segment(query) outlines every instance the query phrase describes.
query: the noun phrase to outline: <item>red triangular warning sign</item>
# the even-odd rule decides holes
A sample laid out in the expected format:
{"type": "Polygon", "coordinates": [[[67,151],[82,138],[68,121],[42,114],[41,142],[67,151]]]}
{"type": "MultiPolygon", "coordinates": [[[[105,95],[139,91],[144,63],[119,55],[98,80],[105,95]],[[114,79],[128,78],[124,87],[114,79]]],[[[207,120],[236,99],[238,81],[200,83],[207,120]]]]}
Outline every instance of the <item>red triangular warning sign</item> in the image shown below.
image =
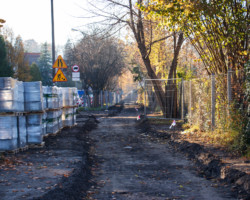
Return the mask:
{"type": "Polygon", "coordinates": [[[59,68],[53,79],[53,82],[66,82],[67,80],[67,79],[63,73],[60,68],[59,68]]]}

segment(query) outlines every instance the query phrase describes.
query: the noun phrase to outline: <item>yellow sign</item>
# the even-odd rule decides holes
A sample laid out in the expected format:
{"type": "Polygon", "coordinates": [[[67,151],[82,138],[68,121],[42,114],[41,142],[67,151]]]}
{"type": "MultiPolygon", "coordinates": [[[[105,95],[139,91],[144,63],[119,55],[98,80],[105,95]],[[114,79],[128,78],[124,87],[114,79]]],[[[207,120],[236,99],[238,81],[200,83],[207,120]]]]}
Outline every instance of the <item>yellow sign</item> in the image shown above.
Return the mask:
{"type": "Polygon", "coordinates": [[[67,68],[67,66],[61,55],[59,55],[53,66],[53,68],[67,68]]]}
{"type": "Polygon", "coordinates": [[[67,80],[67,79],[63,73],[60,68],[59,68],[53,79],[53,82],[66,82],[67,80]]]}

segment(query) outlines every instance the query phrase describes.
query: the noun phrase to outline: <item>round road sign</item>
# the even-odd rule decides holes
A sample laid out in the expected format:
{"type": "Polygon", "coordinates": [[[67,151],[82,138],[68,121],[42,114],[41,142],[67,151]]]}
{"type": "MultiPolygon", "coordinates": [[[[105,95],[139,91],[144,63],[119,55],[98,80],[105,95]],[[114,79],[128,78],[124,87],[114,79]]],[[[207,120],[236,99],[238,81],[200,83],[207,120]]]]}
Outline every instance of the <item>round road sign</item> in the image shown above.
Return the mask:
{"type": "Polygon", "coordinates": [[[72,65],[72,71],[75,72],[79,72],[79,66],[78,65],[74,65],[73,67],[72,65]]]}

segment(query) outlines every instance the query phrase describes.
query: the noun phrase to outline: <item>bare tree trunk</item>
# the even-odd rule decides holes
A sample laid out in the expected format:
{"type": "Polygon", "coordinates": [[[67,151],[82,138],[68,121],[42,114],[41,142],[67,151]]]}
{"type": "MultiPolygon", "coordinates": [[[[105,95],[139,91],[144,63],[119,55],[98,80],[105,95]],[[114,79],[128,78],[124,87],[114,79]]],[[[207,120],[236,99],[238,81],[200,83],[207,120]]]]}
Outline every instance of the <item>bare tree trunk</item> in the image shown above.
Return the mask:
{"type": "Polygon", "coordinates": [[[152,68],[151,65],[149,58],[145,59],[143,59],[145,65],[147,69],[148,75],[150,78],[154,88],[157,99],[160,105],[160,107],[163,113],[167,112],[165,110],[165,96],[164,91],[162,87],[162,81],[156,79],[158,79],[158,78],[152,68]]]}
{"type": "MultiPolygon", "coordinates": [[[[132,0],[129,0],[130,16],[130,20],[129,25],[133,33],[137,43],[141,55],[145,66],[147,70],[148,75],[152,81],[157,99],[160,105],[162,111],[165,113],[165,95],[163,89],[161,85],[162,81],[157,80],[158,78],[152,68],[150,60],[149,55],[151,51],[151,45],[153,44],[150,44],[150,48],[147,48],[146,46],[144,28],[143,21],[144,19],[140,10],[138,10],[137,16],[137,20],[134,19],[134,12],[132,6],[132,0]]],[[[138,0],[138,4],[142,2],[142,0],[138,0]]],[[[152,29],[152,25],[150,28],[152,29]]]]}
{"type": "Polygon", "coordinates": [[[166,116],[164,117],[171,118],[176,118],[178,114],[177,113],[177,94],[176,75],[176,70],[178,61],[178,57],[181,49],[181,47],[184,41],[183,33],[180,33],[179,35],[177,45],[176,42],[176,35],[174,35],[175,39],[173,40],[175,41],[174,56],[172,63],[170,67],[166,89],[165,93],[166,97],[166,116]]]}

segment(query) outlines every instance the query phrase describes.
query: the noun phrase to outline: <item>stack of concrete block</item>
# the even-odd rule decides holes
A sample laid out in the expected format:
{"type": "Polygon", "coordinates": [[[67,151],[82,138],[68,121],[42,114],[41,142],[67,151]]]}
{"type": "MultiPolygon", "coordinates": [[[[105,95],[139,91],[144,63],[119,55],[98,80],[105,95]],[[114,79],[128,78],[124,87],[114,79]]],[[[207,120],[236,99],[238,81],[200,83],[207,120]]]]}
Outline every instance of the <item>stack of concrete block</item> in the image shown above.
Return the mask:
{"type": "Polygon", "coordinates": [[[26,141],[25,138],[26,136],[25,117],[22,116],[24,111],[24,91],[23,82],[18,81],[10,77],[0,77],[0,151],[13,150],[26,145],[26,141]]]}
{"type": "Polygon", "coordinates": [[[36,82],[25,82],[24,85],[24,106],[26,114],[27,139],[27,143],[30,144],[41,144],[43,141],[43,125],[44,127],[43,120],[44,106],[43,97],[43,93],[42,82],[38,81],[36,82]]]}
{"type": "Polygon", "coordinates": [[[9,150],[13,150],[17,148],[18,148],[18,142],[17,123],[17,118],[14,116],[0,116],[0,151],[9,150]]]}
{"type": "Polygon", "coordinates": [[[76,119],[75,121],[76,116],[77,98],[78,94],[77,93],[77,88],[72,88],[68,87],[66,88],[62,88],[63,100],[63,110],[62,114],[63,126],[71,126],[75,125],[76,119]]]}
{"type": "Polygon", "coordinates": [[[60,127],[59,121],[60,123],[59,117],[60,119],[60,110],[48,110],[47,113],[47,128],[46,130],[47,134],[55,134],[60,130],[59,125],[60,127]]]}
{"type": "Polygon", "coordinates": [[[9,78],[0,78],[0,151],[13,150],[25,147],[28,145],[39,145],[43,143],[43,137],[49,134],[57,134],[63,127],[75,125],[76,120],[77,98],[77,88],[61,88],[54,86],[42,86],[42,82],[26,82],[24,83],[8,77],[9,78]]]}
{"type": "Polygon", "coordinates": [[[23,112],[24,110],[24,91],[23,82],[18,81],[10,77],[0,77],[0,112],[23,112]]]}
{"type": "Polygon", "coordinates": [[[36,82],[24,82],[24,107],[26,112],[33,111],[42,111],[44,110],[43,99],[43,93],[42,82],[38,81],[36,82]]]}
{"type": "Polygon", "coordinates": [[[27,129],[27,140],[28,144],[41,144],[43,141],[42,126],[42,122],[43,114],[29,114],[28,116],[27,114],[27,119],[26,123],[27,129]]]}
{"type": "Polygon", "coordinates": [[[58,89],[58,87],[54,86],[53,86],[43,86],[43,95],[44,99],[45,109],[58,109],[59,107],[58,89]]]}

